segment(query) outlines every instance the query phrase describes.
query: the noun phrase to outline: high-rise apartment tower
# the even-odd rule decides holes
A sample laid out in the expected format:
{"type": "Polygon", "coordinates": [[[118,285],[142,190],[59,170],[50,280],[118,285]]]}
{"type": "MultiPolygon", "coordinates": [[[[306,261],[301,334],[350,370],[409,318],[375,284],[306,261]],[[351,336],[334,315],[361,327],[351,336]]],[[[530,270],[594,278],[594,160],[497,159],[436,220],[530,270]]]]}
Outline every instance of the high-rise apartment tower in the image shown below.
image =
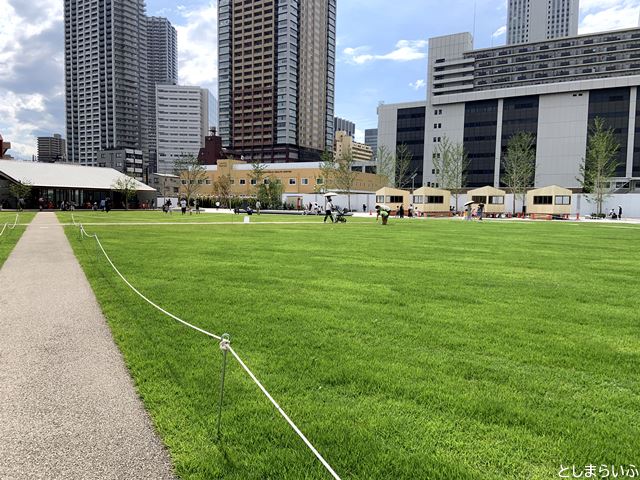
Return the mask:
{"type": "Polygon", "coordinates": [[[61,162],[66,162],[66,157],[67,153],[66,148],[66,141],[62,138],[60,134],[55,134],[51,137],[37,137],[37,152],[38,161],[46,163],[61,162]]]}
{"type": "Polygon", "coordinates": [[[220,0],[218,4],[219,22],[219,85],[220,131],[224,145],[248,159],[257,159],[267,162],[277,162],[317,160],[321,151],[333,148],[336,21],[336,0],[290,0],[268,1],[220,0]]]}
{"type": "Polygon", "coordinates": [[[156,125],[156,85],[176,85],[178,81],[178,68],[177,35],[176,29],[171,24],[168,19],[161,17],[148,17],[148,73],[149,77],[148,94],[149,118],[149,162],[152,171],[158,172],[156,125]]]}
{"type": "Polygon", "coordinates": [[[557,38],[577,35],[579,15],[579,0],[508,0],[507,40],[507,44],[530,43],[557,38]]]}
{"type": "Polygon", "coordinates": [[[68,161],[88,165],[96,165],[96,151],[114,148],[133,148],[143,150],[146,159],[148,154],[147,67],[147,23],[144,0],[65,0],[65,79],[68,161]]]}

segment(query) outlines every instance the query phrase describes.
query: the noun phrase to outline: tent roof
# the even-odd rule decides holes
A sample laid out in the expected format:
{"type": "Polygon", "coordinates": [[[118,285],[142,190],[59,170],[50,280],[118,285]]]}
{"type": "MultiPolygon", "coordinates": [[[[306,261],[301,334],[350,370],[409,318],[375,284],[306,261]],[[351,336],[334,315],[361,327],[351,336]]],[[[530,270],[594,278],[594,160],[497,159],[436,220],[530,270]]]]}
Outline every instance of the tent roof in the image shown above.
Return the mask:
{"type": "MultiPolygon", "coordinates": [[[[70,164],[45,163],[5,160],[0,160],[0,174],[14,181],[19,182],[27,181],[36,187],[72,188],[83,189],[111,190],[115,182],[126,175],[114,169],[98,167],[90,167],[70,164]]],[[[156,190],[136,180],[136,191],[154,191],[156,190]]]]}
{"type": "Polygon", "coordinates": [[[446,195],[451,193],[447,190],[430,187],[422,186],[424,187],[419,188],[414,191],[414,195],[427,195],[431,194],[446,195]]]}
{"type": "Polygon", "coordinates": [[[409,195],[410,191],[389,187],[383,187],[376,192],[376,195],[393,195],[398,196],[409,195]]]}
{"type": "Polygon", "coordinates": [[[560,186],[553,185],[548,186],[530,190],[526,193],[533,195],[552,195],[556,194],[569,195],[573,194],[571,190],[560,186]]]}
{"type": "Polygon", "coordinates": [[[467,194],[472,196],[475,195],[483,195],[500,196],[504,196],[507,194],[504,190],[496,188],[492,186],[485,186],[483,187],[476,188],[468,191],[467,194]]]}

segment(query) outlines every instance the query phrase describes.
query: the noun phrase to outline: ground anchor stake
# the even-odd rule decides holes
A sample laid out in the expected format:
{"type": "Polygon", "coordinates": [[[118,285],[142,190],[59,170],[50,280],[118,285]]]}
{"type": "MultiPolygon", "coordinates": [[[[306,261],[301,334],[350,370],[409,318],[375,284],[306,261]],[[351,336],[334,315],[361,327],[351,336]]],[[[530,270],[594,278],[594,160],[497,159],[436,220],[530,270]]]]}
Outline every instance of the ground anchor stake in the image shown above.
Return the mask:
{"type": "Polygon", "coordinates": [[[220,390],[219,403],[218,413],[217,430],[217,438],[220,439],[221,437],[221,422],[224,392],[225,377],[227,360],[227,354],[230,347],[230,338],[229,334],[223,334],[219,346],[223,353],[223,358],[221,374],[220,390]]]}

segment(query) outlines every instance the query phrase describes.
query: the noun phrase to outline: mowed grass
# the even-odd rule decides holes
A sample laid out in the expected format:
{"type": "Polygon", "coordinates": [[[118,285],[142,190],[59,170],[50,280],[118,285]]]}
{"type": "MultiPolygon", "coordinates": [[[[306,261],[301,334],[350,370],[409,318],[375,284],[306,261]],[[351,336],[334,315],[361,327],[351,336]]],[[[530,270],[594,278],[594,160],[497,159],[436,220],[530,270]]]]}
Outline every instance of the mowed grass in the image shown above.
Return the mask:
{"type": "MultiPolygon", "coordinates": [[[[124,275],[145,294],[173,313],[215,333],[230,333],[236,350],[343,479],[557,479],[561,465],[638,464],[640,452],[640,363],[639,266],[640,228],[560,223],[392,221],[386,228],[370,222],[339,225],[225,225],[92,227],[124,275]]],[[[232,358],[228,365],[221,441],[216,438],[217,403],[222,355],[217,343],[160,314],[132,293],[97,254],[92,240],[79,241],[74,227],[66,227],[70,241],[86,271],[135,380],[139,392],[169,450],[179,476],[184,479],[316,479],[331,478],[232,358]]]]}
{"type": "Polygon", "coordinates": [[[8,224],[4,232],[0,238],[0,267],[2,266],[26,229],[25,225],[31,222],[35,214],[31,212],[20,212],[18,215],[18,224],[14,229],[8,228],[13,225],[16,218],[16,212],[4,211],[0,213],[0,230],[1,232],[6,222],[8,224]]]}
{"type": "MultiPolygon", "coordinates": [[[[103,223],[169,223],[244,223],[245,214],[236,215],[228,213],[195,213],[182,215],[179,211],[169,214],[165,214],[161,210],[151,211],[125,211],[97,212],[80,210],[73,213],[73,219],[78,223],[88,224],[103,223]]],[[[250,216],[250,223],[271,223],[275,222],[298,223],[322,223],[325,215],[272,214],[254,214],[250,216]]],[[[72,223],[72,212],[58,212],[58,217],[62,223],[72,223]]],[[[375,220],[375,215],[366,218],[358,217],[347,217],[347,223],[356,222],[368,222],[372,219],[375,220]]]]}

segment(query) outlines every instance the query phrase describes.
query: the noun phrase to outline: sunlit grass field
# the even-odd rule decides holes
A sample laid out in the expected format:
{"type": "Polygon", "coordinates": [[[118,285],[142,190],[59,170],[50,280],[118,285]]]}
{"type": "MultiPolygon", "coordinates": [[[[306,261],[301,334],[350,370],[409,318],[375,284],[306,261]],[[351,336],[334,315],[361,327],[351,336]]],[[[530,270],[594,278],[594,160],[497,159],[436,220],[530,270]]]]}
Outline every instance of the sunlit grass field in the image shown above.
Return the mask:
{"type": "Polygon", "coordinates": [[[26,229],[26,226],[19,224],[28,224],[33,219],[34,213],[30,212],[23,212],[19,213],[16,227],[13,229],[8,228],[13,225],[16,219],[16,212],[4,211],[0,213],[0,231],[2,231],[6,222],[8,224],[4,232],[0,237],[0,267],[2,266],[11,252],[26,229]]]}
{"type": "MultiPolygon", "coordinates": [[[[73,219],[78,223],[88,224],[99,223],[119,223],[123,222],[136,223],[218,223],[222,222],[235,223],[244,223],[245,214],[238,215],[229,213],[204,213],[198,214],[194,213],[182,215],[181,212],[164,213],[160,210],[151,211],[112,211],[108,213],[79,210],[73,213],[73,219]]],[[[252,214],[249,219],[250,223],[271,223],[275,222],[292,223],[322,223],[325,215],[274,214],[252,214]]],[[[58,217],[62,223],[72,223],[72,212],[58,212],[58,217]]],[[[357,222],[368,221],[372,218],[375,222],[375,215],[369,218],[355,217],[347,217],[347,222],[357,222]]]]}
{"type": "MultiPolygon", "coordinates": [[[[562,465],[638,464],[640,451],[640,360],[639,267],[640,227],[546,222],[484,222],[391,220],[386,228],[369,219],[328,226],[314,216],[315,222],[296,224],[91,226],[123,274],[153,301],[182,318],[215,333],[229,333],[236,350],[343,479],[556,479],[562,465]]],[[[216,342],[163,316],[130,291],[97,252],[91,239],[79,240],[75,227],[67,227],[67,234],[91,282],[155,425],[170,451],[178,475],[184,479],[322,479],[330,476],[233,360],[229,361],[220,441],[216,436],[217,406],[222,355],[216,342]]],[[[114,218],[136,222],[149,213],[110,213],[114,218]]]]}

